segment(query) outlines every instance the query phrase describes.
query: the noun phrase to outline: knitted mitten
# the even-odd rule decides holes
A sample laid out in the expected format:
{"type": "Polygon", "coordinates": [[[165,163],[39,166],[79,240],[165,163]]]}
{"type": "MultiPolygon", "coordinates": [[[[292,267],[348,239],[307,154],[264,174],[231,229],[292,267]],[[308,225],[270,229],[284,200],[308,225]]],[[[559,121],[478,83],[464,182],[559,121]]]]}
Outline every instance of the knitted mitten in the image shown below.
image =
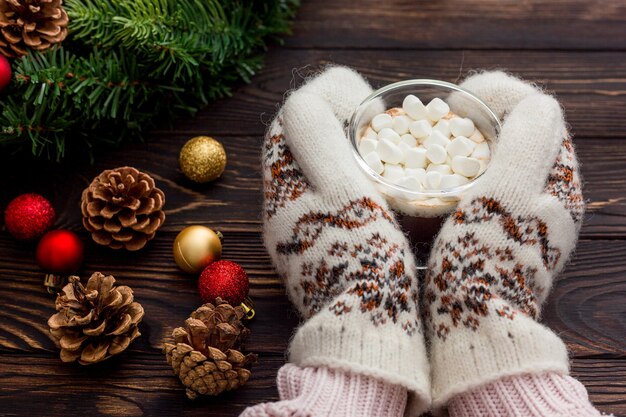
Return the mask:
{"type": "Polygon", "coordinates": [[[561,270],[575,246],[584,208],[577,162],[558,101],[521,81],[499,72],[478,74],[461,85],[484,99],[501,117],[506,116],[490,166],[476,186],[463,196],[456,211],[445,223],[436,240],[430,257],[425,296],[427,332],[431,342],[431,363],[433,379],[433,401],[436,406],[442,405],[455,395],[506,376],[549,371],[568,373],[568,359],[565,345],[552,331],[536,321],[556,274],[561,270]]]}
{"type": "Polygon", "coordinates": [[[288,295],[306,321],[296,332],[289,349],[289,360],[298,366],[322,366],[374,377],[409,389],[411,411],[417,413],[428,407],[430,394],[429,371],[417,305],[418,289],[414,259],[407,239],[396,223],[383,198],[361,172],[354,159],[353,150],[344,133],[344,124],[358,105],[372,90],[356,72],[343,68],[332,68],[291,94],[271,126],[266,138],[263,157],[265,202],[264,223],[265,243],[278,272],[284,279],[288,295]]]}

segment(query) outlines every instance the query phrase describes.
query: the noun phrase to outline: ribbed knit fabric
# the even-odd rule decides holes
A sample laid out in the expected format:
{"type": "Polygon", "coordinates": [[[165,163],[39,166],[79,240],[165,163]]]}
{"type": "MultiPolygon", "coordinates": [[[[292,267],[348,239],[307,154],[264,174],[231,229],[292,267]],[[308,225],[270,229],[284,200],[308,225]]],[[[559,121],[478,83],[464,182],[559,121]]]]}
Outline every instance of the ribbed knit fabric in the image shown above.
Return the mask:
{"type": "Polygon", "coordinates": [[[288,363],[280,369],[277,378],[277,383],[281,401],[274,403],[267,403],[248,408],[242,413],[240,417],[368,417],[402,417],[407,399],[407,389],[401,386],[390,384],[375,378],[338,371],[323,367],[318,368],[314,367],[302,368],[288,363]]]}
{"type": "Polygon", "coordinates": [[[528,373],[569,372],[566,346],[551,330],[537,322],[542,304],[550,291],[555,277],[562,269],[575,246],[584,209],[578,165],[571,140],[567,133],[561,108],[556,100],[519,80],[502,73],[481,73],[461,84],[482,98],[502,116],[506,116],[490,165],[478,184],[463,195],[455,213],[446,221],[432,248],[425,288],[425,322],[430,343],[434,407],[444,406],[453,396],[505,377],[528,373]]]}
{"type": "Polygon", "coordinates": [[[359,169],[343,127],[354,108],[372,91],[360,75],[346,68],[336,67],[328,70],[291,93],[267,133],[263,155],[264,187],[264,241],[277,271],[284,280],[287,294],[305,320],[294,336],[289,349],[289,360],[300,367],[323,366],[381,379],[391,384],[401,385],[410,391],[408,415],[418,415],[430,406],[430,376],[418,306],[419,290],[414,258],[409,242],[395,220],[384,199],[359,169]]]}
{"type": "Polygon", "coordinates": [[[547,373],[536,375],[528,374],[505,378],[496,382],[480,387],[469,392],[457,395],[451,401],[448,409],[450,417],[591,417],[603,415],[590,403],[585,387],[578,381],[571,377],[557,373],[547,373]]]}

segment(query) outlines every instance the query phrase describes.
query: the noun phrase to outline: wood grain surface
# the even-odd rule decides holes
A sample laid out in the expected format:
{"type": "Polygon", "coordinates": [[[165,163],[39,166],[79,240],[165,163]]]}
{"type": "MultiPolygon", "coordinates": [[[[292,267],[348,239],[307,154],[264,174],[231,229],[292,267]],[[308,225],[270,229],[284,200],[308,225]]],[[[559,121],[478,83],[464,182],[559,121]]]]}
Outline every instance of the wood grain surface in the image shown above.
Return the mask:
{"type": "Polygon", "coordinates": [[[34,245],[15,242],[4,230],[0,237],[0,416],[44,415],[51,416],[236,416],[245,406],[277,399],[274,379],[297,320],[262,243],[260,210],[262,197],[259,161],[261,137],[284,94],[322,66],[333,62],[352,66],[363,73],[376,86],[407,78],[436,78],[456,82],[474,70],[502,68],[534,81],[556,94],[564,106],[581,163],[589,205],[576,254],[556,284],[543,313],[543,321],[564,339],[572,355],[572,373],[587,386],[591,398],[601,411],[626,416],[626,130],[626,2],[461,0],[440,2],[381,1],[350,1],[305,1],[291,36],[283,47],[271,47],[264,68],[249,85],[236,86],[232,97],[213,103],[194,119],[176,122],[173,129],[155,128],[146,143],[128,144],[118,149],[99,151],[94,164],[79,160],[62,165],[28,162],[5,155],[0,156],[0,210],[12,197],[31,190],[49,196],[59,215],[56,227],[74,229],[87,244],[82,276],[98,271],[113,274],[120,283],[131,286],[146,312],[139,339],[122,355],[95,367],[62,364],[45,323],[54,310],[54,301],[41,286],[43,274],[34,261],[34,245]],[[189,402],[160,351],[164,340],[200,303],[194,280],[177,269],[170,254],[173,239],[183,226],[201,223],[225,233],[224,258],[240,263],[250,275],[252,296],[258,310],[247,347],[261,356],[250,383],[240,390],[214,399],[189,402]],[[152,174],[166,195],[167,222],[151,243],[139,253],[115,252],[95,245],[80,224],[79,200],[82,189],[103,169],[129,164],[152,174]],[[178,171],[178,150],[187,139],[198,134],[214,135],[224,143],[229,157],[227,170],[221,180],[204,186],[191,183],[178,171]]]}

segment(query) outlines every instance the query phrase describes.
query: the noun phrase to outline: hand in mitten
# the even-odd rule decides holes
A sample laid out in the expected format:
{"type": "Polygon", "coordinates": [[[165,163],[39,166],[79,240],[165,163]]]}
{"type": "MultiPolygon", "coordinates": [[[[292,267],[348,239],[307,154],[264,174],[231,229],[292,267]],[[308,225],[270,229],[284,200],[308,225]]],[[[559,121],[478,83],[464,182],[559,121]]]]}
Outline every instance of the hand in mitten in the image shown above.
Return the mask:
{"type": "Polygon", "coordinates": [[[452,396],[508,376],[549,371],[568,373],[568,359],[565,345],[553,332],[538,322],[541,304],[545,301],[555,277],[565,264],[576,243],[584,208],[576,159],[559,104],[556,100],[522,81],[498,72],[478,74],[461,85],[480,97],[505,120],[489,167],[477,185],[463,196],[456,211],[445,223],[436,240],[430,256],[425,295],[426,326],[431,345],[431,362],[433,381],[433,401],[436,406],[445,404],[452,396]]]}
{"type": "Polygon", "coordinates": [[[290,95],[267,134],[263,158],[265,193],[264,231],[265,243],[278,272],[284,278],[287,293],[305,320],[294,336],[289,349],[289,360],[300,367],[321,366],[375,378],[407,388],[413,400],[410,406],[415,414],[423,411],[429,404],[429,373],[417,303],[418,289],[414,259],[407,239],[396,223],[383,198],[361,172],[355,162],[352,148],[344,133],[344,125],[353,110],[372,90],[356,72],[343,68],[332,68],[290,95]]]}

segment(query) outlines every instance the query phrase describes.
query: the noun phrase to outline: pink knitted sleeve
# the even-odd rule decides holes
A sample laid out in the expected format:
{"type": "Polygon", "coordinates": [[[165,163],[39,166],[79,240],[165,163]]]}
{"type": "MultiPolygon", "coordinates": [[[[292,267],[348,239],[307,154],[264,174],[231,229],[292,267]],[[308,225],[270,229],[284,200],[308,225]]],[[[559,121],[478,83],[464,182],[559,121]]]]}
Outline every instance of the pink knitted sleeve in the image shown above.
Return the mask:
{"type": "Polygon", "coordinates": [[[524,416],[547,417],[590,417],[603,415],[590,404],[586,388],[577,380],[569,376],[554,372],[535,375],[529,374],[504,378],[497,381],[456,396],[449,402],[449,417],[479,417],[524,416]]]}

